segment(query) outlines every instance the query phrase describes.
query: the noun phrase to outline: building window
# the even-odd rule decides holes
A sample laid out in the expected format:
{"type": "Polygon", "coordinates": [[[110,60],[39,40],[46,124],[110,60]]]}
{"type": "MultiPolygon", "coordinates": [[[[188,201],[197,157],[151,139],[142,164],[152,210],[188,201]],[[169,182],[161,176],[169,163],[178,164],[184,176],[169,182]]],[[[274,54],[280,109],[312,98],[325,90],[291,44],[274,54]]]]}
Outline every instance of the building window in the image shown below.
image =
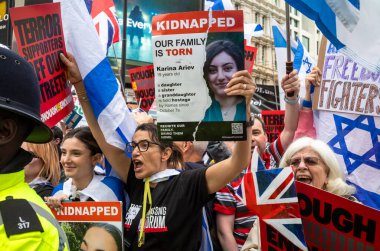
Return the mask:
{"type": "Polygon", "coordinates": [[[294,40],[297,41],[298,33],[299,32],[294,31],[294,40]]]}
{"type": "Polygon", "coordinates": [[[310,52],[309,47],[309,38],[305,36],[302,36],[302,42],[303,46],[307,49],[308,52],[310,52]]]}
{"type": "Polygon", "coordinates": [[[262,24],[263,30],[265,33],[266,27],[266,16],[263,16],[262,19],[262,24]]]}
{"type": "Polygon", "coordinates": [[[278,0],[274,0],[275,7],[276,5],[278,8],[278,0]]]}
{"type": "Polygon", "coordinates": [[[317,56],[319,53],[319,41],[317,41],[317,56]]]}
{"type": "Polygon", "coordinates": [[[299,21],[295,19],[293,19],[293,26],[295,27],[299,27],[299,21]]]}
{"type": "Polygon", "coordinates": [[[292,7],[290,7],[290,12],[296,15],[297,17],[298,13],[298,10],[292,7]]]}
{"type": "Polygon", "coordinates": [[[258,24],[259,22],[259,13],[255,13],[255,23],[258,24]]]}
{"type": "Polygon", "coordinates": [[[261,56],[262,64],[265,65],[266,65],[265,61],[266,62],[265,58],[266,60],[266,46],[263,46],[262,48],[262,52],[261,56]]]}

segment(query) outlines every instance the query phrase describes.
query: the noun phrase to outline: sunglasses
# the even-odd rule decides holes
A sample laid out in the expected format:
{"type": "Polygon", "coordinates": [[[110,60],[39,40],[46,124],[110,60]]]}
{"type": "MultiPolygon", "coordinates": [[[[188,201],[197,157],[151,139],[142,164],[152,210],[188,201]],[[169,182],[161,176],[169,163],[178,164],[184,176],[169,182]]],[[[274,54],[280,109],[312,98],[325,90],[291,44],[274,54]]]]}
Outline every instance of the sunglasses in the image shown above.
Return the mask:
{"type": "Polygon", "coordinates": [[[300,157],[292,158],[288,161],[288,165],[290,165],[294,167],[294,168],[298,168],[302,161],[303,159],[304,164],[309,167],[318,165],[320,163],[320,159],[317,157],[305,156],[307,157],[300,157]]]}

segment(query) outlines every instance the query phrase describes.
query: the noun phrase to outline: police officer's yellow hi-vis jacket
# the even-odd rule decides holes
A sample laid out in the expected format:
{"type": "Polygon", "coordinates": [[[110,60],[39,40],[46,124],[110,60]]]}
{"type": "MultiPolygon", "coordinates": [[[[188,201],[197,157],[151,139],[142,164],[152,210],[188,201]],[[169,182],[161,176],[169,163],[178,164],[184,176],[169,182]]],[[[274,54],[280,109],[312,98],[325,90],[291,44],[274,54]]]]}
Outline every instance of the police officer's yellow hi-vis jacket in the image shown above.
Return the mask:
{"type": "Polygon", "coordinates": [[[67,239],[63,231],[49,209],[35,191],[28,186],[24,181],[24,170],[15,172],[0,174],[0,251],[17,250],[41,250],[45,251],[52,250],[68,250],[68,246],[67,239]]]}

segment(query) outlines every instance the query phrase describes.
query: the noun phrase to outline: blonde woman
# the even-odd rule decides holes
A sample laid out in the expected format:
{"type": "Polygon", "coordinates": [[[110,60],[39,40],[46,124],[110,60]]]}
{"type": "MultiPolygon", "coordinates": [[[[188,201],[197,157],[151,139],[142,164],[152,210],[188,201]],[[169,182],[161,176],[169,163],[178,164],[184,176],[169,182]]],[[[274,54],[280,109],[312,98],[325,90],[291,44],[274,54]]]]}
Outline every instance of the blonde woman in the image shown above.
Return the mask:
{"type": "Polygon", "coordinates": [[[45,196],[50,196],[54,187],[58,185],[60,176],[60,171],[59,158],[57,149],[56,145],[52,142],[47,143],[43,144],[36,144],[24,142],[22,148],[29,152],[33,155],[33,159],[29,164],[24,167],[25,173],[25,180],[29,185],[32,188],[43,198],[45,196]]]}

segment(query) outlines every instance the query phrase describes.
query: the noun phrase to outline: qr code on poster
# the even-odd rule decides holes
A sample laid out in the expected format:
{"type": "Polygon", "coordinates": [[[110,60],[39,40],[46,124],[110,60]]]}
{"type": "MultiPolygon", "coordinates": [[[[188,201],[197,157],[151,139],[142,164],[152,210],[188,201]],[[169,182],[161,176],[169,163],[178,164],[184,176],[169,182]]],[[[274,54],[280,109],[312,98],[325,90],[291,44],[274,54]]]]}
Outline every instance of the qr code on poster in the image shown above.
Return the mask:
{"type": "Polygon", "coordinates": [[[233,123],[231,124],[232,134],[236,134],[234,135],[239,134],[237,135],[242,134],[243,134],[243,123],[233,123]]]}

